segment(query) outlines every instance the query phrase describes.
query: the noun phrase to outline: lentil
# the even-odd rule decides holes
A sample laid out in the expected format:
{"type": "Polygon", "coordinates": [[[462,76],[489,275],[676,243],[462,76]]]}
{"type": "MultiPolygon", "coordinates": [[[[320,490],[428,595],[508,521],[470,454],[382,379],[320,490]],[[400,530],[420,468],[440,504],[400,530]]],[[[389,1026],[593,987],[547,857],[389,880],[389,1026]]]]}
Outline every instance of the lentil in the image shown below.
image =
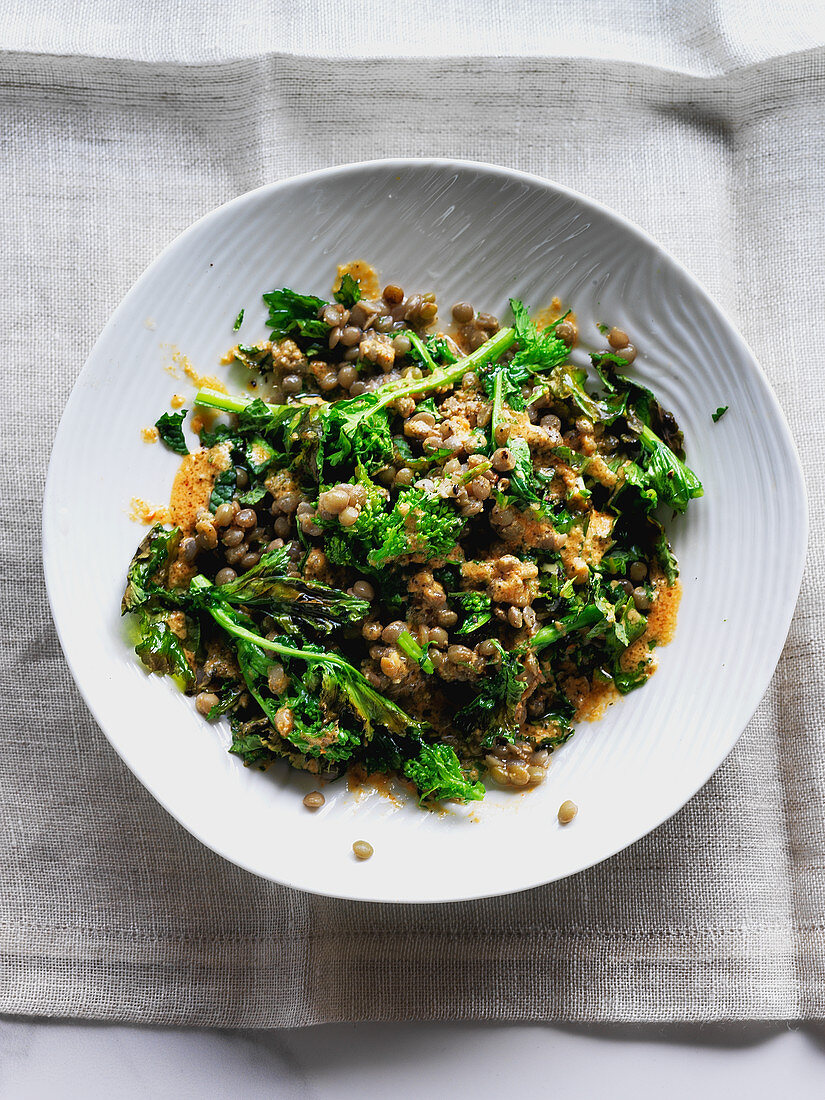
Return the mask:
{"type": "Polygon", "coordinates": [[[351,505],[349,505],[341,511],[338,518],[341,525],[345,527],[349,527],[356,523],[359,517],[360,513],[358,509],[351,505]]]}
{"type": "Polygon", "coordinates": [[[578,808],[576,804],[570,800],[565,800],[558,809],[558,819],[561,825],[569,824],[574,819],[578,812],[578,808]]]}
{"type": "Polygon", "coordinates": [[[201,715],[207,716],[212,708],[218,706],[220,702],[219,697],[215,694],[208,692],[201,692],[196,696],[195,701],[196,708],[201,715]]]}
{"type": "Polygon", "coordinates": [[[230,527],[222,537],[222,542],[226,547],[231,548],[239,546],[244,541],[244,532],[238,527],[230,527]]]}
{"type": "Polygon", "coordinates": [[[242,509],[235,517],[235,524],[242,529],[250,529],[256,527],[258,522],[256,512],[252,509],[242,509]]]}
{"type": "Polygon", "coordinates": [[[472,321],[475,315],[474,307],[466,301],[461,301],[456,303],[452,306],[451,313],[453,318],[457,323],[464,324],[472,321]]]}
{"type": "Polygon", "coordinates": [[[223,528],[232,523],[235,516],[235,510],[231,503],[222,503],[215,512],[214,521],[215,526],[223,528]]]}

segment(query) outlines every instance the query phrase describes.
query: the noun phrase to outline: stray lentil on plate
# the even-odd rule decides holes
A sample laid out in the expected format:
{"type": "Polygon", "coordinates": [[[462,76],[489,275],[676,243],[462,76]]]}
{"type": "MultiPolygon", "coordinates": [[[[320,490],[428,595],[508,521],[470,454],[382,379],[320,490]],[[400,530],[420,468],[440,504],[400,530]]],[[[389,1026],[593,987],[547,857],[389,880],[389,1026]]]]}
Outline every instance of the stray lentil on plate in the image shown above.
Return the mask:
{"type": "Polygon", "coordinates": [[[559,808],[557,817],[561,825],[568,825],[574,819],[578,812],[578,808],[576,804],[570,800],[565,800],[559,808]]]}
{"type": "Polygon", "coordinates": [[[358,860],[363,861],[371,858],[374,853],[374,848],[369,842],[361,840],[353,842],[352,849],[354,854],[358,860]]]}
{"type": "MultiPolygon", "coordinates": [[[[571,362],[581,322],[558,309],[547,327],[538,328],[520,301],[511,299],[509,324],[463,299],[453,304],[442,327],[435,293],[383,286],[363,262],[340,269],[331,301],[283,288],[264,295],[270,338],[235,346],[224,361],[248,373],[255,400],[207,388],[196,397],[200,451],[184,455],[172,492],[172,525],[155,524],[130,563],[122,609],[137,621],[137,654],[150,671],[173,675],[207,720],[228,716],[234,752],[249,766],[264,768],[276,760],[330,780],[352,768],[395,775],[417,792],[422,805],[481,799],[486,776],[497,787],[527,790],[543,783],[552,752],[571,738],[575,719],[593,711],[595,699],[640,688],[653,672],[652,647],[669,639],[678,602],[677,564],[658,515],[685,511],[702,486],[684,463],[682,435],[672,415],[627,371],[637,352],[626,331],[613,327],[587,371],[571,362]]],[[[158,424],[164,442],[181,454],[187,449],[178,418],[165,415],[158,424]]],[[[324,804],[315,790],[303,798],[309,810],[324,804]]]]}

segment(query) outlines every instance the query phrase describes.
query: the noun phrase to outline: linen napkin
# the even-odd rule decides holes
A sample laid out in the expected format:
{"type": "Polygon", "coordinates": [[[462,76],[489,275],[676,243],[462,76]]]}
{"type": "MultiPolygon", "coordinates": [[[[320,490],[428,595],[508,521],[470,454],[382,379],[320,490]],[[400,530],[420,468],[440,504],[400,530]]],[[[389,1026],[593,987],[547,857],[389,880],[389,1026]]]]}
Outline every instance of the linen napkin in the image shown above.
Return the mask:
{"type": "Polygon", "coordinates": [[[817,2],[671,4],[601,0],[511,3],[420,0],[412,9],[382,0],[309,4],[189,0],[137,6],[121,0],[0,2],[1,327],[5,335],[0,732],[0,1011],[160,1023],[253,1027],[349,1020],[453,1019],[633,1021],[822,1018],[825,1008],[825,744],[822,301],[825,34],[817,2]],[[50,446],[65,401],[96,335],[129,286],[157,252],[201,213],[258,184],[330,164],[394,155],[451,156],[489,161],[545,175],[597,198],[638,222],[691,269],[736,320],[770,378],[795,434],[806,470],[812,512],[809,566],[783,660],[759,710],[727,762],[679,815],[620,855],[568,880],[515,896],[446,906],[377,906],[305,895],[252,877],[208,851],[176,824],[128,772],[88,714],[64,663],[47,605],[39,550],[41,498],[50,446]]]}

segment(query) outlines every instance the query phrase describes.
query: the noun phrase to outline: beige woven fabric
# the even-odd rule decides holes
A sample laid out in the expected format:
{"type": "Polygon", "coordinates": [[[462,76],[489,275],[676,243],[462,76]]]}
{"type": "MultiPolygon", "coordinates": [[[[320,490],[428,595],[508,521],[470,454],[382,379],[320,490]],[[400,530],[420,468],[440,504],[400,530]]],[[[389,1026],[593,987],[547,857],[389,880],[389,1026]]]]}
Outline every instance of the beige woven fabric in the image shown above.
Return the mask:
{"type": "Polygon", "coordinates": [[[819,3],[725,3],[424,1],[411,9],[377,0],[372,5],[260,3],[0,0],[0,253],[5,372],[0,727],[0,1011],[231,1026],[290,1025],[330,1020],[426,1018],[628,1020],[825,1017],[825,685],[822,359],[825,127],[825,33],[819,3]],[[255,879],[204,849],[169,817],[126,770],[86,711],[67,672],[49,616],[40,569],[39,512],[48,451],[62,408],[94,337],[131,283],[162,246],[209,208],[263,182],[328,164],[399,154],[474,157],[537,172],[592,195],[639,222],[689,267],[736,320],[769,374],[793,428],[806,466],[812,511],[810,562],[791,635],[768,695],[728,762],[682,813],[632,849],[570,880],[510,898],[438,907],[349,904],[301,894],[255,879]]]}

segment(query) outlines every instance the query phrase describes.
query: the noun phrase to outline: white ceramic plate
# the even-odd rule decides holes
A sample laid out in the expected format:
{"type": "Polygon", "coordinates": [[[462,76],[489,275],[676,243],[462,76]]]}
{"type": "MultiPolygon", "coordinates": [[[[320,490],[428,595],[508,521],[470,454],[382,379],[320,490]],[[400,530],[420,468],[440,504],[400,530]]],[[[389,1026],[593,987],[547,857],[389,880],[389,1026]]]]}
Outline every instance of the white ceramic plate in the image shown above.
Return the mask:
{"type": "Polygon", "coordinates": [[[676,812],[712,774],[735,743],[768,686],[787,632],[800,585],[806,537],[806,505],[801,470],[783,415],[748,347],[692,277],[637,227],[589,199],[539,178],[491,166],[442,160],[390,160],[326,170],[258,189],[216,210],[191,227],[156,260],[127,295],[98,340],[66,406],[51,458],[44,508],[44,561],[52,608],[67,659],[85,699],[116,750],[157,799],[193,834],[220,854],[259,875],[313,892],[358,899],[437,902],[512,892],[570,875],[622,849],[676,812]],[[326,787],[326,806],[313,816],[300,803],[312,781],[278,766],[265,773],[249,770],[227,753],[228,729],[207,725],[168,681],[145,674],[125,640],[119,608],[126,566],[144,531],[127,517],[131,497],[166,503],[178,459],[159,445],[145,445],[139,429],[152,424],[176,391],[191,395],[192,386],[164,371],[174,345],[204,374],[220,374],[219,357],[233,343],[232,320],[245,306],[244,341],[265,336],[262,292],[284,284],[327,296],[339,261],[368,258],[387,281],[437,293],[444,306],[461,297],[504,317],[510,295],[538,308],[556,294],[575,308],[584,340],[598,344],[597,322],[606,321],[628,331],[641,350],[635,371],[676,414],[706,493],[670,528],[681,564],[684,593],[675,641],[660,653],[659,669],[649,684],[579,731],[553,759],[545,786],[526,795],[491,790],[483,803],[437,815],[372,794],[358,799],[342,782],[326,787]],[[555,811],[569,797],[581,808],[572,826],[560,828],[555,811]],[[363,864],[354,860],[350,844],[361,837],[373,843],[375,856],[363,864]],[[721,404],[731,409],[716,425],[710,415],[721,404]]]}

